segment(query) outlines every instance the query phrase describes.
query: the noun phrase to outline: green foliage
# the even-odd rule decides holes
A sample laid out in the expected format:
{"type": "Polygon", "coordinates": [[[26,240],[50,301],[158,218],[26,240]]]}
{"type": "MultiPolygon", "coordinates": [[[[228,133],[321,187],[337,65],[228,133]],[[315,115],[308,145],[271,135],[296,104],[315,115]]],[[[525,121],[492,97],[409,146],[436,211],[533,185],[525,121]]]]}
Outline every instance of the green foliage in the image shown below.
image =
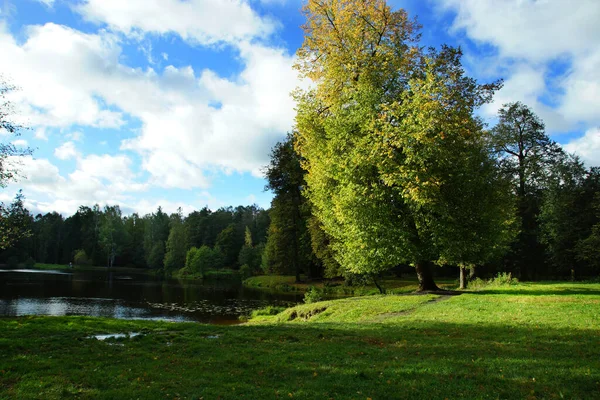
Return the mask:
{"type": "Polygon", "coordinates": [[[266,307],[261,309],[255,310],[253,310],[251,314],[251,318],[255,318],[259,316],[274,316],[282,312],[287,309],[285,307],[269,306],[266,307]]]}
{"type": "MultiPolygon", "coordinates": [[[[15,197],[14,201],[10,205],[6,206],[0,202],[0,251],[4,250],[16,245],[24,239],[29,238],[32,234],[30,228],[32,218],[27,210],[24,206],[24,196],[20,190],[15,197]]],[[[2,151],[0,151],[0,176],[3,172],[2,157],[2,151]]],[[[0,112],[0,128],[2,115],[0,112]]],[[[0,95],[2,93],[0,86],[0,95]]]]}
{"type": "Polygon", "coordinates": [[[305,185],[304,172],[301,166],[299,157],[293,147],[293,135],[288,134],[286,140],[276,144],[272,150],[270,163],[265,172],[268,182],[267,188],[273,191],[275,196],[271,204],[270,216],[271,222],[268,232],[267,241],[261,265],[264,272],[275,274],[293,274],[298,277],[302,272],[311,273],[310,265],[313,258],[307,226],[307,221],[310,215],[310,209],[300,189],[305,185]]]}
{"type": "Polygon", "coordinates": [[[162,211],[162,207],[158,207],[157,211],[154,213],[145,217],[144,238],[144,248],[146,259],[146,263],[149,268],[158,269],[162,269],[164,265],[165,249],[165,244],[168,239],[169,234],[170,220],[168,215],[162,211]]]}
{"type": "Polygon", "coordinates": [[[174,270],[183,268],[186,262],[186,253],[187,247],[185,231],[180,210],[170,218],[173,220],[171,222],[170,231],[166,245],[166,251],[164,263],[165,270],[174,270]]]}
{"type": "MultiPolygon", "coordinates": [[[[305,41],[299,53],[297,69],[315,82],[315,89],[296,93],[298,103],[296,120],[297,136],[296,147],[303,159],[303,166],[308,172],[306,193],[325,232],[330,236],[335,258],[345,270],[356,273],[378,273],[402,263],[414,264],[425,278],[428,263],[484,262],[499,254],[511,237],[512,204],[485,146],[483,124],[474,114],[476,109],[489,101],[498,84],[480,85],[464,74],[459,50],[447,47],[426,53],[416,46],[418,26],[408,19],[404,11],[393,12],[384,2],[357,1],[327,2],[309,1],[305,7],[307,19],[305,41]]],[[[433,278],[423,279],[423,288],[435,289],[433,278]]]]}
{"type": "Polygon", "coordinates": [[[164,265],[165,249],[164,242],[160,241],[156,242],[150,251],[147,258],[148,267],[154,269],[162,269],[164,265]]]}
{"type": "Polygon", "coordinates": [[[217,249],[214,250],[207,246],[203,246],[198,249],[194,247],[188,250],[186,257],[185,268],[190,272],[194,274],[204,275],[208,270],[212,270],[222,268],[222,257],[217,249]]]}
{"type": "Polygon", "coordinates": [[[256,273],[260,271],[261,267],[261,262],[264,249],[264,244],[254,247],[250,247],[246,245],[243,246],[238,257],[238,263],[241,265],[246,265],[250,269],[251,273],[256,273]]]}
{"type": "Polygon", "coordinates": [[[514,286],[520,284],[517,278],[513,277],[511,273],[502,272],[504,273],[498,273],[497,276],[488,280],[483,280],[479,278],[473,279],[469,284],[469,288],[473,289],[493,288],[509,286],[514,286]]]}
{"type": "Polygon", "coordinates": [[[246,264],[244,264],[240,267],[239,272],[242,279],[246,279],[252,276],[253,275],[252,268],[246,264]]]}
{"type": "Polygon", "coordinates": [[[24,264],[25,268],[30,269],[34,268],[35,266],[35,261],[32,257],[29,257],[25,260],[24,264]]]}
{"type": "Polygon", "coordinates": [[[80,266],[87,266],[92,265],[91,261],[88,257],[84,249],[78,249],[80,250],[76,250],[76,251],[73,258],[74,264],[80,266]]]}
{"type": "Polygon", "coordinates": [[[223,257],[223,264],[229,268],[234,268],[237,264],[239,252],[243,242],[243,236],[239,233],[235,224],[231,223],[217,235],[215,248],[218,248],[223,257]]]}
{"type": "Polygon", "coordinates": [[[110,267],[114,266],[115,259],[121,252],[125,238],[125,231],[122,218],[122,214],[119,206],[106,206],[100,220],[99,235],[99,242],[100,246],[104,251],[107,261],[107,266],[110,267]]]}
{"type": "Polygon", "coordinates": [[[593,258],[594,251],[598,255],[598,247],[593,243],[594,225],[600,224],[600,213],[594,209],[595,199],[600,190],[600,171],[596,168],[586,171],[581,162],[575,157],[567,157],[551,169],[552,174],[548,182],[548,186],[543,195],[543,203],[538,217],[541,241],[547,246],[548,258],[551,264],[553,273],[560,276],[590,276],[595,275],[600,271],[598,264],[594,265],[593,258]]]}
{"type": "Polygon", "coordinates": [[[517,195],[517,209],[515,214],[518,223],[519,233],[512,247],[512,256],[509,260],[511,269],[518,269],[523,280],[529,280],[535,269],[539,267],[545,256],[538,222],[541,199],[539,195],[547,186],[553,167],[565,160],[565,153],[557,143],[551,140],[545,132],[545,126],[542,120],[527,106],[519,102],[505,104],[499,111],[499,122],[491,131],[490,143],[499,158],[501,170],[511,182],[517,195]]]}
{"type": "Polygon", "coordinates": [[[310,286],[306,292],[305,291],[304,299],[304,303],[308,304],[318,302],[322,300],[323,299],[322,292],[314,286],[310,286]]]}
{"type": "Polygon", "coordinates": [[[312,216],[308,220],[307,227],[310,235],[312,251],[317,259],[322,263],[324,271],[323,275],[326,278],[333,278],[343,276],[344,272],[336,258],[331,243],[333,238],[325,232],[320,221],[316,217],[312,216]]]}

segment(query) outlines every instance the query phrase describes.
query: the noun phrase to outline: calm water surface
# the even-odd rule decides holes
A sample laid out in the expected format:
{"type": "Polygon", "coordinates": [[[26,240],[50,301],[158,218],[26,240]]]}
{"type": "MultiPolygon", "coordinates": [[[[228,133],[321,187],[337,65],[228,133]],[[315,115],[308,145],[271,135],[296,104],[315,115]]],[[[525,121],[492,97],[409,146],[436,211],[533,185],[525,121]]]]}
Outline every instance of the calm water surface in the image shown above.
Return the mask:
{"type": "Polygon", "coordinates": [[[243,287],[240,282],[222,281],[191,281],[159,278],[140,271],[131,270],[115,271],[98,270],[65,272],[29,270],[8,270],[0,269],[0,316],[49,315],[56,316],[75,315],[109,317],[124,319],[149,319],[175,321],[194,321],[217,324],[237,324],[239,315],[248,314],[251,310],[271,305],[290,306],[302,300],[302,295],[292,294],[277,294],[243,287]]]}

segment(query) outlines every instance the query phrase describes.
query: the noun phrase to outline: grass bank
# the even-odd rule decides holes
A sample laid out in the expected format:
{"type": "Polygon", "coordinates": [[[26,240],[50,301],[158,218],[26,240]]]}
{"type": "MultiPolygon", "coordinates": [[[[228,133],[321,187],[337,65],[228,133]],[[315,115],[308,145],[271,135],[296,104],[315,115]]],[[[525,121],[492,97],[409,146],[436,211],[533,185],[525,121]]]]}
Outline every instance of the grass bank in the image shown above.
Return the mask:
{"type": "MultiPolygon", "coordinates": [[[[254,288],[265,289],[282,292],[306,292],[310,286],[317,288],[325,295],[336,296],[359,296],[380,294],[379,290],[374,284],[351,286],[347,286],[341,281],[331,281],[301,282],[297,283],[294,276],[261,275],[248,278],[243,282],[245,286],[254,288]]],[[[377,281],[383,289],[384,288],[387,294],[395,294],[415,292],[419,287],[416,279],[388,277],[377,281]]],[[[457,287],[457,283],[452,280],[445,280],[435,280],[439,287],[446,289],[453,289],[457,287]]]]}
{"type": "Polygon", "coordinates": [[[206,279],[221,280],[240,279],[239,271],[229,269],[211,270],[204,271],[203,273],[199,273],[191,272],[185,268],[173,272],[172,276],[176,278],[185,279],[199,280],[206,279]]]}
{"type": "Polygon", "coordinates": [[[57,264],[48,264],[36,263],[31,267],[20,266],[20,268],[23,268],[39,270],[51,270],[62,271],[69,270],[77,269],[81,268],[76,266],[70,267],[69,265],[57,264]]]}
{"type": "Polygon", "coordinates": [[[330,301],[298,306],[271,317],[262,317],[242,326],[224,327],[195,324],[112,320],[91,318],[0,318],[0,399],[60,399],[64,398],[101,399],[129,398],[150,399],[259,399],[284,398],[317,399],[595,399],[600,398],[600,284],[544,283],[489,288],[456,296],[374,296],[330,301]],[[93,334],[139,332],[142,336],[101,341],[88,337],[93,334]]]}

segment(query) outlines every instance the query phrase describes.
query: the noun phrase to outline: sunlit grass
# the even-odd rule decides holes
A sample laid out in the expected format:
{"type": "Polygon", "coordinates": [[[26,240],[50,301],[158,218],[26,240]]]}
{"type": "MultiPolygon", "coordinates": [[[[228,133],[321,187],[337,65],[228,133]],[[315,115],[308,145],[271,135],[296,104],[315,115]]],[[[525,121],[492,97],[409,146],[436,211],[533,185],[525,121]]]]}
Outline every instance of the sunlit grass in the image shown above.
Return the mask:
{"type": "Polygon", "coordinates": [[[198,324],[59,317],[0,318],[0,399],[60,399],[64,398],[101,399],[200,399],[259,399],[282,398],[320,399],[600,399],[600,284],[544,283],[484,289],[455,296],[378,296],[322,302],[298,306],[272,317],[262,316],[262,322],[230,327],[211,326],[198,324]],[[104,342],[86,338],[94,333],[142,332],[145,336],[104,342]],[[287,322],[295,310],[296,317],[287,322]]]}

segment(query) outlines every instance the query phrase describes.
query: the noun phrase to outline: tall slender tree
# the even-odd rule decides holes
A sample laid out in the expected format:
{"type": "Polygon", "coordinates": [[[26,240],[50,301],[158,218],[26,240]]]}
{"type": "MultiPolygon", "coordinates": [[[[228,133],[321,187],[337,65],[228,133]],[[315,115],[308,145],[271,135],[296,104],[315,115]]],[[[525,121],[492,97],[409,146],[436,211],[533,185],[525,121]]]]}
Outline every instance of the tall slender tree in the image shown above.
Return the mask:
{"type": "Polygon", "coordinates": [[[560,146],[549,138],[545,132],[545,126],[542,120],[527,106],[519,102],[505,104],[499,111],[499,123],[492,129],[491,144],[499,157],[501,167],[505,174],[512,180],[518,201],[519,235],[513,246],[513,263],[519,271],[522,280],[529,280],[537,267],[543,266],[544,250],[541,240],[538,218],[542,201],[542,191],[547,187],[549,174],[553,167],[566,157],[560,146]]]}

